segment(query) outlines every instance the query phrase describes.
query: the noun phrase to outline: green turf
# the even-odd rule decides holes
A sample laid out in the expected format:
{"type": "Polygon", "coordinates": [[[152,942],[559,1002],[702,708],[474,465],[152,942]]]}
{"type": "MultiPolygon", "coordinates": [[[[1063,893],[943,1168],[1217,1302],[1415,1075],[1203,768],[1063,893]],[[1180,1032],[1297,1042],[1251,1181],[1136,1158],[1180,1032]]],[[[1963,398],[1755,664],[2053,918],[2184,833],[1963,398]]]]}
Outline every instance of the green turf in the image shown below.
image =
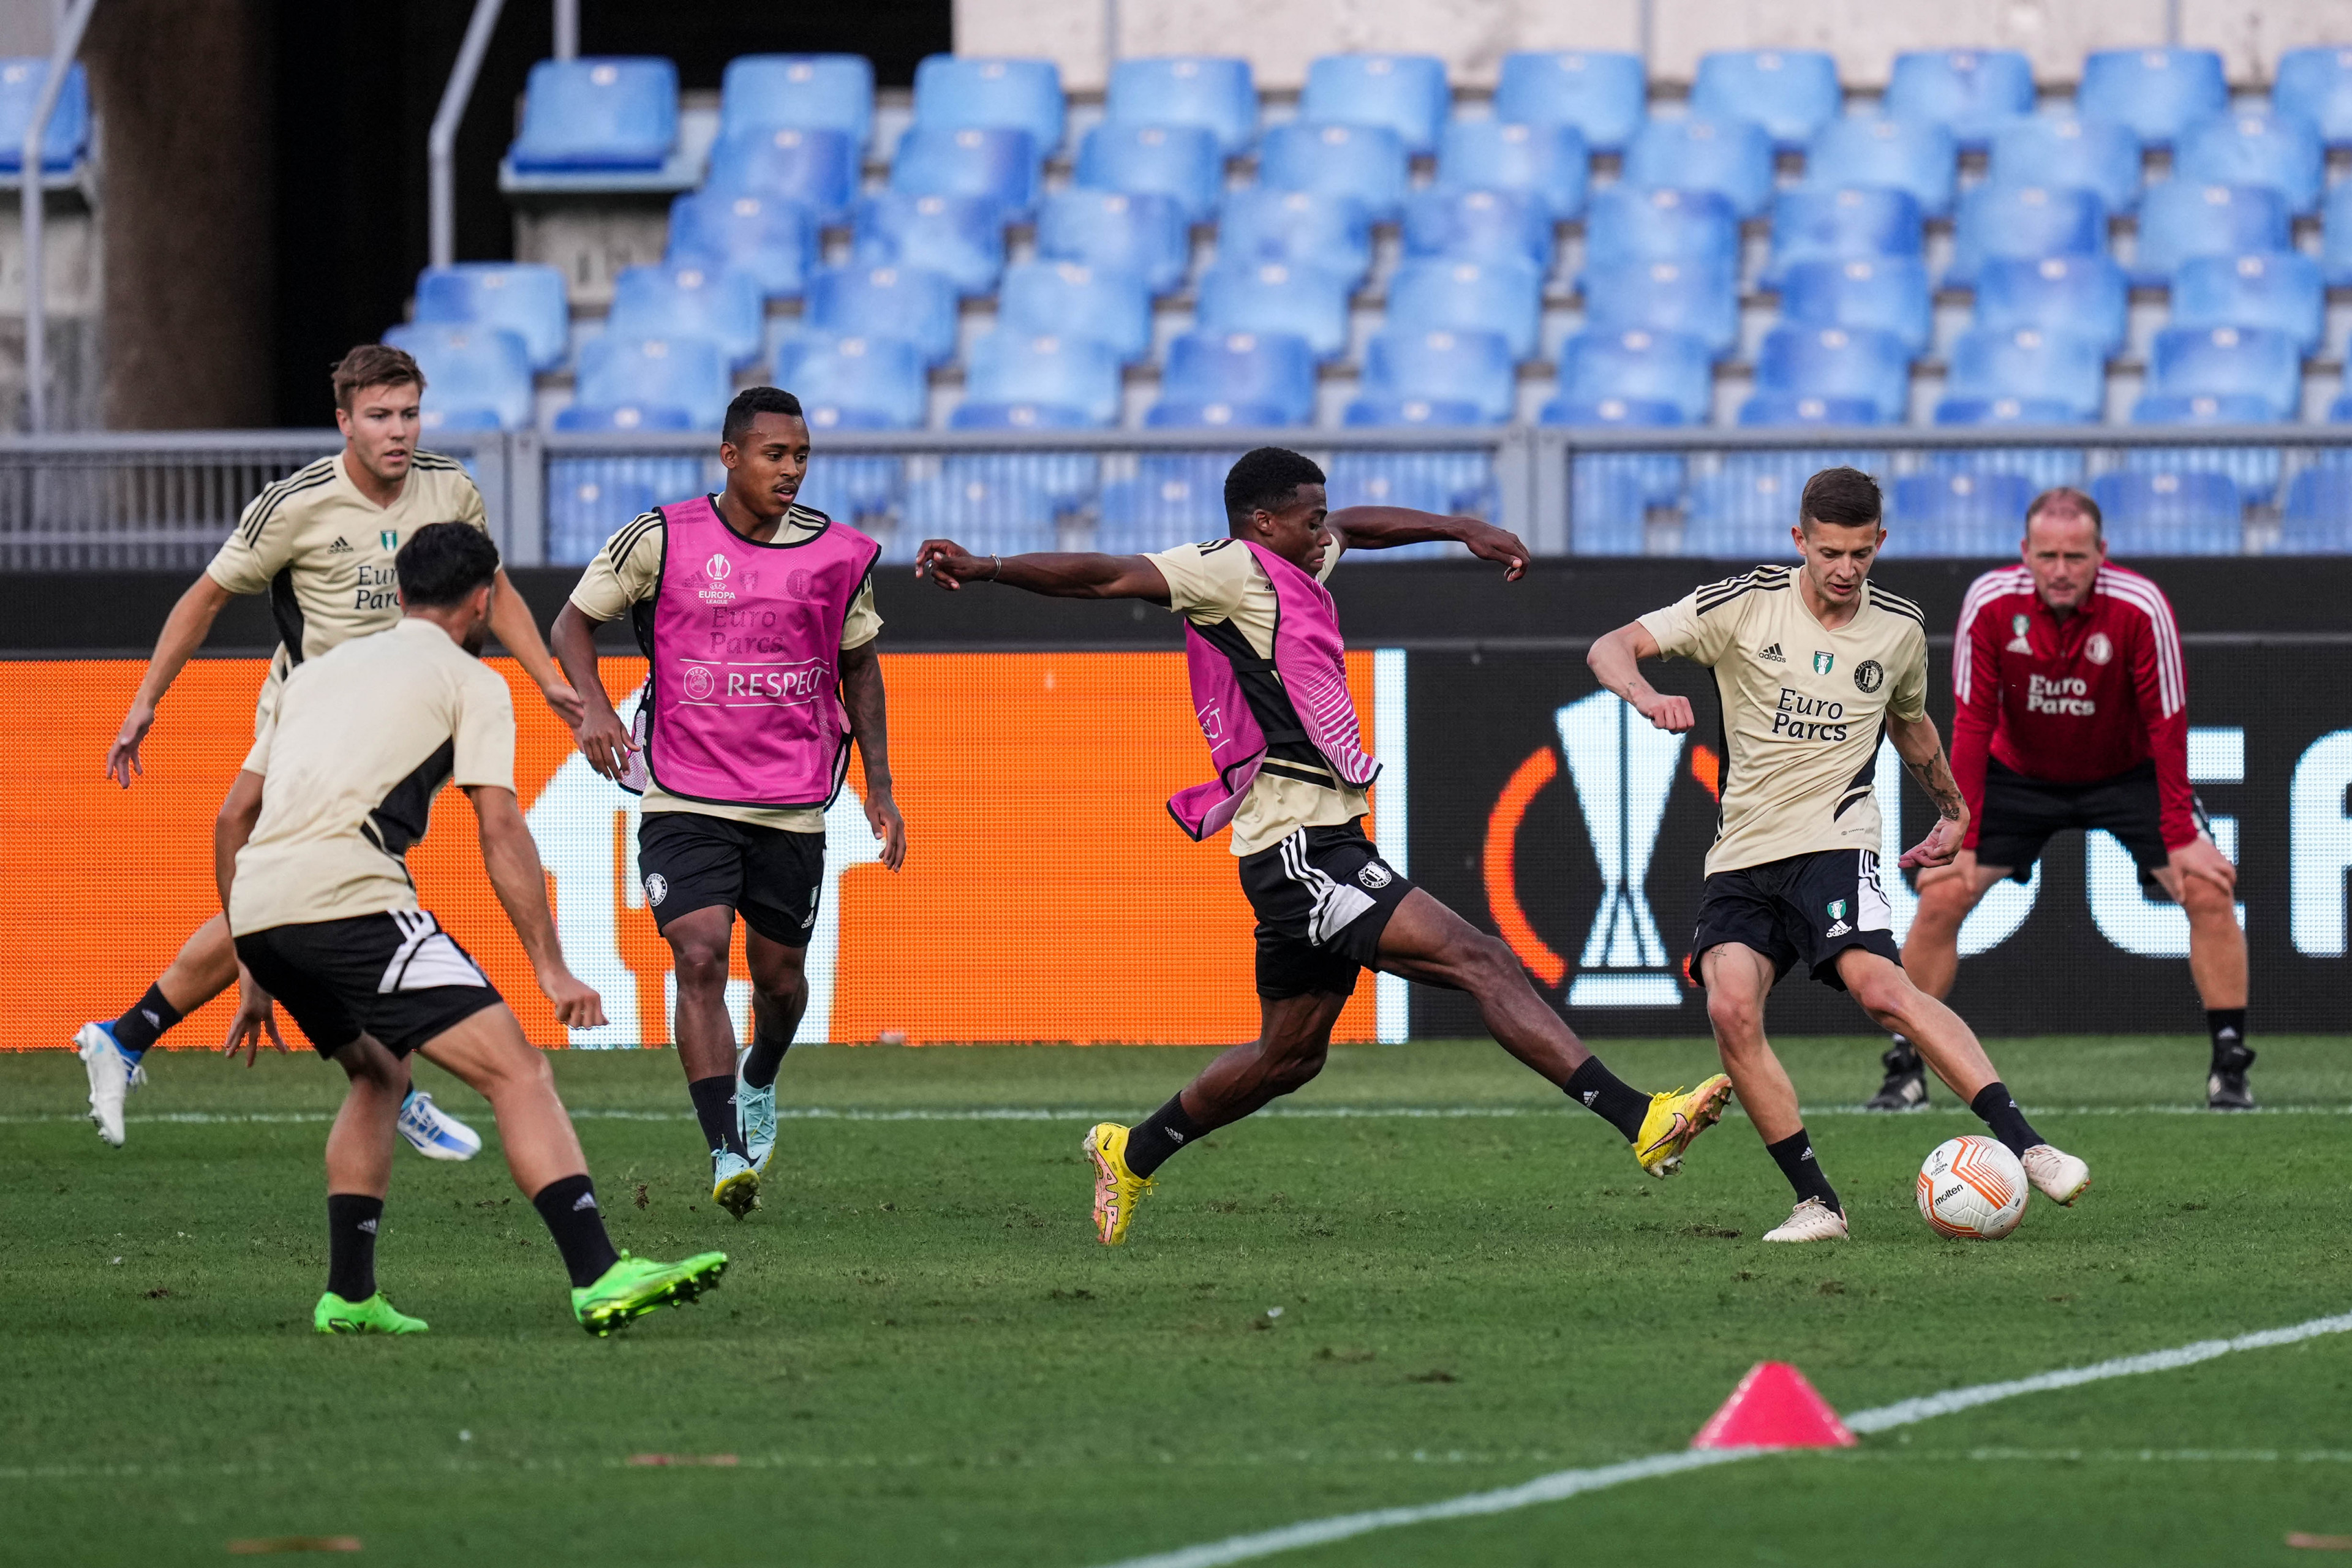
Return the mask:
{"type": "MultiPolygon", "coordinates": [[[[2352,1057],[2339,1039],[2265,1039],[2256,1082],[2267,1104],[2315,1111],[2233,1119],[2147,1110],[2199,1102],[2200,1040],[2004,1041],[1997,1055],[2043,1131],[2092,1161],[2098,1184],[2074,1213],[2037,1204],[2009,1242],[1939,1243],[1912,1211],[1911,1173],[1929,1145],[1973,1124],[1954,1108],[1905,1120],[1817,1115],[1813,1135],[1859,1237],[1838,1248],[1760,1246],[1790,1199],[1748,1126],[1728,1120],[1670,1183],[1643,1178],[1618,1138],[1484,1045],[1351,1048],[1287,1108],[1460,1109],[1475,1116],[1269,1117],[1220,1132],[1173,1162],[1122,1251],[1091,1241],[1078,1136],[1087,1111],[1133,1115],[1162,1100],[1203,1054],[1147,1049],[811,1050],[786,1064],[785,1107],[872,1113],[787,1121],[766,1208],[740,1226],[711,1208],[675,1058],[664,1052],[557,1058],[600,1185],[619,1244],[659,1258],[721,1246],[735,1264],[715,1295],[596,1343],[570,1324],[552,1247],[505,1176],[483,1106],[428,1068],[419,1077],[492,1140],[469,1166],[400,1158],[380,1254],[384,1289],[434,1331],[404,1342],[321,1340],[307,1325],[323,1275],[319,1154],[340,1075],[301,1057],[245,1071],[193,1055],[157,1061],[121,1152],[80,1122],[79,1064],[58,1053],[0,1059],[0,1555],[32,1563],[198,1562],[245,1538],[356,1534],[373,1563],[1090,1564],[1332,1513],[1450,1496],[1681,1447],[1753,1361],[1792,1359],[1843,1409],[2348,1310],[2352,1057]],[[734,1467],[629,1467],[643,1453],[736,1457],[734,1467]],[[941,1119],[982,1109],[1056,1112],[1052,1118],[941,1119]]],[[[2292,1563],[2288,1531],[2352,1534],[2352,1335],[1997,1405],[1869,1438],[1853,1453],[1763,1459],[1472,1521],[1415,1527],[1273,1560],[1297,1564],[2003,1563],[2292,1563]]],[[[1850,1105],[1875,1085],[1864,1041],[1784,1046],[1809,1105],[1850,1105]]],[[[1659,1088],[1708,1069],[1705,1046],[1612,1045],[1621,1075],[1659,1088]]]]}

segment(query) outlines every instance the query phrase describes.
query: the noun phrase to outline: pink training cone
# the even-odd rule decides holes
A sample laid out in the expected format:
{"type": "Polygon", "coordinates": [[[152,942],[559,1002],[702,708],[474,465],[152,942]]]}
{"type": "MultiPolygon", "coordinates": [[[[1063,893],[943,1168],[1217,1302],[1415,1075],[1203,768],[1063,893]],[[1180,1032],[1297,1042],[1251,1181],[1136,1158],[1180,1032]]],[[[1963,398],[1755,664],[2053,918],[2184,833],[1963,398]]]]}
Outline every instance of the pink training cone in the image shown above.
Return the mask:
{"type": "Polygon", "coordinates": [[[1690,1443],[1694,1449],[1838,1447],[1857,1446],[1857,1439],[1804,1375],[1789,1363],[1767,1362],[1754,1366],[1690,1443]]]}

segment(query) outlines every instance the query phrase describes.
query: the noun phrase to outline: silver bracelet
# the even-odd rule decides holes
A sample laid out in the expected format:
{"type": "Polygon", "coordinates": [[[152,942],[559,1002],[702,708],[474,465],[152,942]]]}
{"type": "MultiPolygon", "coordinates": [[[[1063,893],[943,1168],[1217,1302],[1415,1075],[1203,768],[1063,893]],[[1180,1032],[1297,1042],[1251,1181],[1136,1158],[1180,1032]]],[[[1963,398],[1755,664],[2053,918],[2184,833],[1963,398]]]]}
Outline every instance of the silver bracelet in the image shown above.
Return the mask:
{"type": "Polygon", "coordinates": [[[998,554],[992,552],[992,570],[991,576],[986,580],[992,583],[998,580],[1001,574],[1001,558],[998,554]]]}

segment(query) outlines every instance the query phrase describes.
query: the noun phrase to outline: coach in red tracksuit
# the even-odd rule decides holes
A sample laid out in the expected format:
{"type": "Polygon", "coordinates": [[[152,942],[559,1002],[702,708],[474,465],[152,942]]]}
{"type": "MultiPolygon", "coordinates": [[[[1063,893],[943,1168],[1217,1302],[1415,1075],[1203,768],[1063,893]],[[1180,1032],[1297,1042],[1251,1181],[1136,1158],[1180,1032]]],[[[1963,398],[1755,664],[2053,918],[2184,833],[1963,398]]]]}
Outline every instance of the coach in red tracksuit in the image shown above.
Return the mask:
{"type": "MultiPolygon", "coordinates": [[[[1954,863],[1918,874],[1918,906],[1902,955],[1914,984],[1940,999],[1955,983],[1959,926],[1987,890],[2002,877],[2026,881],[2051,835],[2068,828],[2108,830],[2131,852],[2148,893],[2180,902],[2189,919],[2191,973],[2205,1005],[2211,1047],[2208,1104],[2218,1110],[2252,1108],[2246,1075],[2255,1054],[2245,1043],[2248,950],[2233,908],[2236,868],[2213,842],[2188,777],[2185,665],[2172,607],[2154,582],[2106,561],[2098,507],[2087,494],[2062,487],[2037,497],[2027,514],[2022,563],[1979,577],[1964,599],[1954,649],[1953,773],[1972,811],[1968,836],[1954,863]]],[[[1906,1110],[1925,1103],[1927,1090],[1917,1055],[1899,1035],[1884,1058],[1888,1076],[1872,1109],[1906,1110]]]]}

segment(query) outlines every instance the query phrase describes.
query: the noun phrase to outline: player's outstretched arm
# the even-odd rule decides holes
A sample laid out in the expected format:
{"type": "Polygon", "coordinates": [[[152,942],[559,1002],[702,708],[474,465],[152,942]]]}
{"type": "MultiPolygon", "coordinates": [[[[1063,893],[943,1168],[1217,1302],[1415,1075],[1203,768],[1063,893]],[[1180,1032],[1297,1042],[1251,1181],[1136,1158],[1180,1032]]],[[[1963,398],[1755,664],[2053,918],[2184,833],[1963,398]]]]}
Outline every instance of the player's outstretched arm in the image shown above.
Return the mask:
{"type": "Polygon", "coordinates": [[[1907,769],[1937,806],[1938,817],[1925,840],[1902,855],[1898,863],[1903,868],[1943,866],[1952,861],[1965,842],[1969,815],[1966,798],[1957,782],[1934,721],[1925,715],[1907,721],[1890,712],[1886,720],[1888,736],[1907,769]]]}
{"type": "Polygon", "coordinates": [[[583,706],[583,716],[574,728],[581,752],[598,774],[618,783],[625,773],[635,744],[604,689],[594,646],[594,630],[602,624],[568,601],[557,616],[549,637],[553,651],[583,706]]]}
{"type": "Polygon", "coordinates": [[[496,574],[489,629],[539,688],[549,707],[569,728],[578,731],[584,712],[581,694],[558,668],[541,639],[530,606],[501,569],[496,574]]]}
{"type": "Polygon", "coordinates": [[[1415,543],[1449,541],[1461,542],[1478,557],[1506,565],[1506,582],[1515,582],[1524,575],[1531,552],[1515,534],[1477,519],[1465,516],[1446,516],[1398,507],[1358,506],[1329,513],[1325,524],[1346,550],[1379,550],[1415,543]]]}
{"type": "Polygon", "coordinates": [[[541,989],[553,1005],[557,1019],[570,1028],[595,1027],[607,1022],[599,994],[571,973],[564,960],[547,899],[544,870],[513,791],[496,785],[463,785],[476,810],[481,852],[492,887],[530,957],[541,989]]]}
{"type": "Polygon", "coordinates": [[[1636,620],[1596,640],[1588,652],[1587,662],[1602,686],[1628,702],[1657,729],[1675,733],[1689,731],[1696,722],[1689,699],[1659,692],[1638,672],[1639,660],[1664,657],[1652,633],[1636,620]]]}
{"type": "Polygon", "coordinates": [[[1145,555],[1120,556],[1087,552],[1039,552],[1004,556],[974,556],[950,540],[926,540],[919,549],[916,566],[918,579],[928,576],[945,589],[958,590],[969,583],[996,584],[1048,596],[1098,599],[1134,598],[1165,605],[1171,602],[1169,586],[1159,568],[1145,555]]]}
{"type": "Polygon", "coordinates": [[[842,689],[851,727],[863,760],[866,787],[863,804],[870,826],[882,844],[882,863],[894,873],[903,866],[906,853],[905,824],[895,803],[888,750],[887,700],[876,638],[841,653],[842,689]]]}
{"type": "Polygon", "coordinates": [[[233,595],[207,572],[199,574],[170,612],[134,698],[107,756],[105,776],[128,789],[134,775],[143,773],[139,749],[154,721],[161,700],[194,652],[202,646],[216,616],[233,595]]]}

